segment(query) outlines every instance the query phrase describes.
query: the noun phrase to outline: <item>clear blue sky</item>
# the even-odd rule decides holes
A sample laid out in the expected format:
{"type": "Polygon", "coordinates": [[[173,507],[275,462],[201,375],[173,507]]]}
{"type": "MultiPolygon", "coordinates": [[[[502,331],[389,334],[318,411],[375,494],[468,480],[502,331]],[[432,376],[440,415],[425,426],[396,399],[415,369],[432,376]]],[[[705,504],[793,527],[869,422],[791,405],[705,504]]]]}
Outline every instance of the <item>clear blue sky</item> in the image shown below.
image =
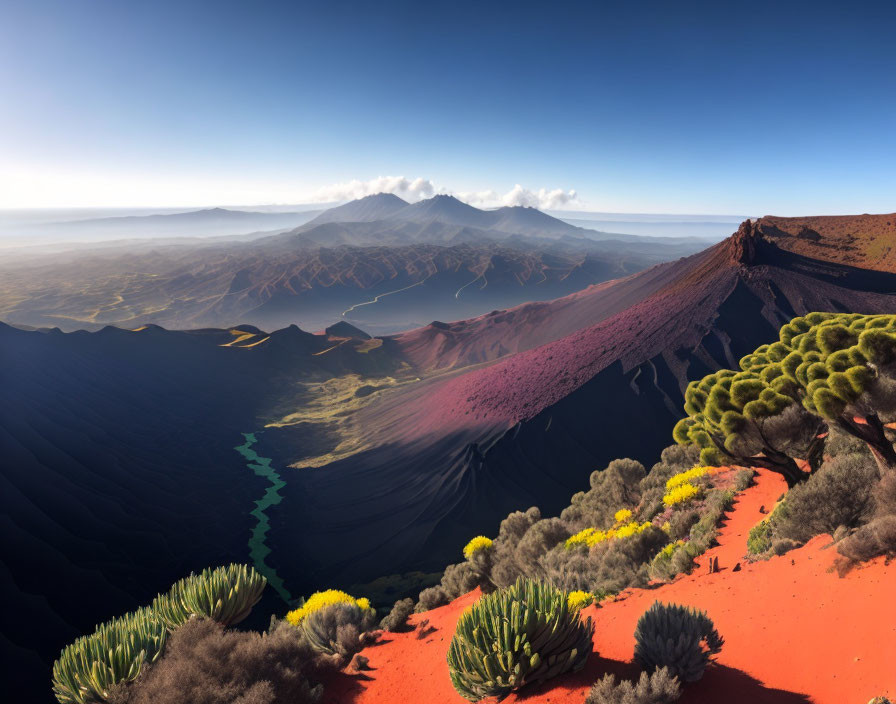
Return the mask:
{"type": "Polygon", "coordinates": [[[508,191],[517,183],[529,189],[576,189],[578,207],[615,211],[778,214],[893,211],[896,203],[896,2],[851,2],[484,2],[168,2],[0,0],[0,207],[306,202],[332,184],[390,175],[427,179],[449,191],[508,191]]]}

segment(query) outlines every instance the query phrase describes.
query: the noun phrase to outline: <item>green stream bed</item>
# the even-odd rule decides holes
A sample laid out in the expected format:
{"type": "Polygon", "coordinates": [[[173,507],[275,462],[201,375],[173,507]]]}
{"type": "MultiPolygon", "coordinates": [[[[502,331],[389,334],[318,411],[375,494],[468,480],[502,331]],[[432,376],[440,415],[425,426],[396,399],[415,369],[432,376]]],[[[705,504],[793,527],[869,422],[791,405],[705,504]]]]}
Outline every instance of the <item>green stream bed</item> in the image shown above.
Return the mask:
{"type": "Polygon", "coordinates": [[[271,459],[259,456],[252,448],[257,442],[256,433],[243,433],[246,443],[233,448],[245,458],[247,465],[255,474],[268,480],[270,484],[261,498],[254,502],[256,507],[249,513],[258,520],[251,533],[248,543],[250,556],[256,570],[266,577],[271,587],[288,603],[293,599],[274,568],[265,561],[271,552],[265,541],[270,528],[270,522],[266,512],[269,507],[280,503],[282,497],[279,492],[286,484],[279,474],[271,465],[271,459]]]}

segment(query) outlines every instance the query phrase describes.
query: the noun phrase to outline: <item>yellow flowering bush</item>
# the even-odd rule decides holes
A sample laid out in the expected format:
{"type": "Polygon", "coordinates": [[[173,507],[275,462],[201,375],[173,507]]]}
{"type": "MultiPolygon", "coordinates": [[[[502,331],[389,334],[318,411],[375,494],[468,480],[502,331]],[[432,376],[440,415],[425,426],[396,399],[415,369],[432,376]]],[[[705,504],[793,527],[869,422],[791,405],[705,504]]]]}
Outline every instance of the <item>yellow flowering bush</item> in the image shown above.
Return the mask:
{"type": "Polygon", "coordinates": [[[649,522],[639,524],[635,521],[627,524],[619,528],[615,531],[615,538],[626,538],[641,533],[653,524],[649,522]]]}
{"type": "Polygon", "coordinates": [[[462,553],[467,560],[475,553],[481,550],[492,548],[493,541],[489,538],[484,536],[477,536],[470,540],[464,548],[462,553]]]}
{"type": "Polygon", "coordinates": [[[611,537],[614,531],[600,531],[593,528],[586,528],[567,539],[564,546],[569,549],[579,546],[585,546],[590,547],[611,537]]]}
{"type": "Polygon", "coordinates": [[[632,516],[632,511],[628,509],[621,509],[615,513],[614,518],[617,524],[623,524],[629,522],[632,516]]]}
{"type": "Polygon", "coordinates": [[[587,528],[572,536],[566,540],[565,546],[568,550],[578,546],[584,546],[591,547],[601,542],[615,538],[626,538],[640,533],[647,529],[652,523],[647,522],[640,524],[635,521],[616,528],[604,531],[593,528],[587,528]]]}
{"type": "Polygon", "coordinates": [[[356,599],[343,591],[331,589],[313,594],[301,607],[287,613],[286,620],[293,625],[298,626],[305,617],[314,612],[331,605],[339,603],[353,604],[365,610],[370,609],[370,601],[366,598],[356,599]]]}
{"type": "Polygon", "coordinates": [[[667,521],[662,524],[661,529],[664,532],[669,533],[671,529],[671,525],[670,521],[667,521]]]}
{"type": "Polygon", "coordinates": [[[703,476],[710,472],[710,468],[705,466],[699,466],[675,475],[669,478],[666,483],[666,489],[670,490],[686,483],[690,483],[692,480],[703,476]]]}
{"type": "Polygon", "coordinates": [[[594,594],[590,592],[580,590],[569,593],[568,598],[568,607],[570,611],[577,611],[593,603],[594,599],[594,594]]]}
{"type": "Polygon", "coordinates": [[[678,547],[684,544],[686,542],[683,540],[679,540],[665,546],[657,555],[654,559],[670,559],[672,555],[678,547]]]}
{"type": "Polygon", "coordinates": [[[663,498],[663,503],[667,506],[671,506],[692,500],[701,494],[701,489],[691,484],[683,484],[670,489],[663,498]]]}

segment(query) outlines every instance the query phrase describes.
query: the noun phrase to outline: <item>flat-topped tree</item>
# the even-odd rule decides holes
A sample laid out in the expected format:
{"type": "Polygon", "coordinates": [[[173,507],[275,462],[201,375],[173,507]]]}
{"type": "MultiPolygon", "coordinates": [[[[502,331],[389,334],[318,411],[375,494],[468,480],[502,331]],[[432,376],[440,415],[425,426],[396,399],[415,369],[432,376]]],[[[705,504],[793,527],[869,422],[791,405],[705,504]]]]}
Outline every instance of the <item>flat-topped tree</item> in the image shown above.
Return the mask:
{"type": "Polygon", "coordinates": [[[779,365],[784,375],[798,385],[805,408],[867,444],[882,472],[896,471],[896,450],[887,435],[886,424],[896,420],[896,315],[873,315],[812,313],[795,319],[781,329],[779,342],[791,350],[779,365]]]}
{"type": "Polygon", "coordinates": [[[750,356],[741,360],[742,371],[722,370],[690,383],[686,392],[685,410],[688,415],[677,424],[673,432],[676,442],[682,445],[694,445],[701,448],[701,462],[712,465],[733,464],[764,467],[782,475],[790,487],[807,477],[795,460],[805,458],[813,472],[820,463],[823,442],[819,437],[825,430],[824,422],[804,408],[800,402],[796,384],[774,370],[762,359],[754,359],[750,356]]]}
{"type": "Polygon", "coordinates": [[[765,467],[781,473],[791,486],[804,477],[794,459],[805,459],[813,472],[821,462],[822,435],[831,423],[867,443],[882,471],[896,471],[896,452],[884,426],[896,419],[896,316],[847,314],[812,313],[795,319],[781,328],[778,341],[758,348],[740,361],[741,371],[721,370],[689,385],[684,406],[688,416],[677,424],[673,434],[679,444],[700,446],[702,460],[709,464],[729,462],[765,467]]]}

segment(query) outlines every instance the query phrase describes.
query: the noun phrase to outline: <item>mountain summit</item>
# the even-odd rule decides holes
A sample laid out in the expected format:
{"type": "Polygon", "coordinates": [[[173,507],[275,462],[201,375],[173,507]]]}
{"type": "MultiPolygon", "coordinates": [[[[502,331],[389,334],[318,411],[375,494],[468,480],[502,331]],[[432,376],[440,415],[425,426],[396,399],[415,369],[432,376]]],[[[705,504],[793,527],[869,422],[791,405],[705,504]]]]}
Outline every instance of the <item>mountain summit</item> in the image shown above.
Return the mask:
{"type": "Polygon", "coordinates": [[[443,226],[475,228],[485,233],[497,233],[554,238],[565,236],[583,237],[584,230],[530,207],[511,206],[490,210],[478,209],[451,195],[442,194],[410,204],[393,194],[381,193],[362,198],[328,210],[296,231],[309,233],[321,225],[331,223],[368,223],[383,222],[394,229],[405,227],[408,222],[422,227],[436,223],[443,226]]]}
{"type": "Polygon", "coordinates": [[[391,193],[378,193],[361,198],[327,210],[308,223],[308,227],[329,223],[360,222],[371,222],[388,219],[409,205],[406,201],[391,193]]]}

